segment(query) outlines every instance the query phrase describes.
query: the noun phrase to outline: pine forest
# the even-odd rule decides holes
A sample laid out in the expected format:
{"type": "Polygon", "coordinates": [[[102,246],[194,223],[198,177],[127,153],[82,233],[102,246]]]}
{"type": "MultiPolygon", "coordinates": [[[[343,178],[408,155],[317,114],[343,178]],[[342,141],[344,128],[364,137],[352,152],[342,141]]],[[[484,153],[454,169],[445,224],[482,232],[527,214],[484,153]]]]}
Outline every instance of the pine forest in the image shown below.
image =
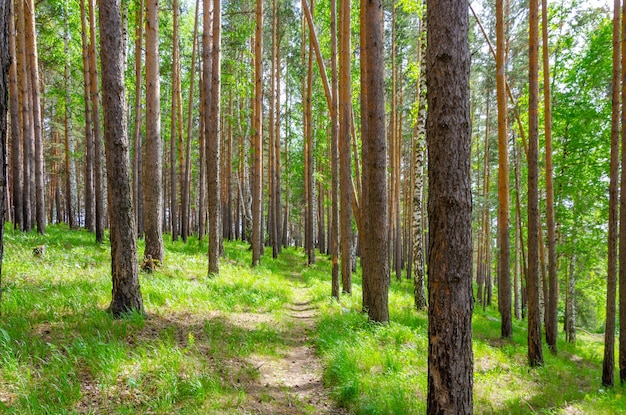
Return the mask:
{"type": "Polygon", "coordinates": [[[626,414],[626,303],[626,0],[292,0],[0,0],[0,411],[7,414],[579,414],[626,414]]]}

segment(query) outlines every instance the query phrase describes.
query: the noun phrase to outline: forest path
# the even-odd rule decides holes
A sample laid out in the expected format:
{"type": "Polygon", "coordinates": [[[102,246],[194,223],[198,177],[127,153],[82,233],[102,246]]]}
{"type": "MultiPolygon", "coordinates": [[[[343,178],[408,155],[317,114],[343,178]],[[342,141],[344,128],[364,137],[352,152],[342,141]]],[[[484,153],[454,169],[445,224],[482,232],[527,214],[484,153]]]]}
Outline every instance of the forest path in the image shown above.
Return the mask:
{"type": "Polygon", "coordinates": [[[276,356],[251,354],[248,362],[258,369],[258,377],[247,381],[243,386],[249,398],[245,406],[246,413],[287,415],[298,414],[342,415],[348,413],[345,409],[337,407],[329,395],[329,390],[324,387],[322,379],[323,366],[315,352],[311,337],[316,325],[318,308],[311,300],[309,289],[295,276],[290,283],[293,295],[290,302],[282,314],[254,314],[242,313],[231,316],[234,323],[250,325],[259,324],[267,324],[281,328],[278,340],[285,346],[276,356]]]}

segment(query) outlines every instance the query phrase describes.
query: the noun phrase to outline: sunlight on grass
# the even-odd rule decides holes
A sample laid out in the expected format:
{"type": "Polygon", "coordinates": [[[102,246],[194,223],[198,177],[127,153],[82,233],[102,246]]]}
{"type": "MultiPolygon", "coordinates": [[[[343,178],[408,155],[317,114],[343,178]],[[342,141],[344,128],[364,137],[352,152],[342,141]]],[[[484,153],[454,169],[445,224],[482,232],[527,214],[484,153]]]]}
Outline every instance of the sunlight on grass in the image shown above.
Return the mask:
{"type": "MultiPolygon", "coordinates": [[[[294,291],[305,289],[320,313],[313,341],[326,368],[322,379],[337,403],[358,414],[422,414],[426,411],[428,338],[426,312],[413,309],[413,289],[410,281],[392,281],[390,291],[390,325],[371,324],[361,310],[361,279],[355,274],[352,295],[342,295],[340,302],[330,299],[330,261],[320,254],[315,265],[307,266],[302,250],[286,249],[276,261],[266,256],[259,267],[250,268],[251,254],[245,242],[226,242],[219,277],[207,277],[206,242],[191,238],[187,243],[166,241],[166,261],[153,274],[139,273],[147,315],[134,314],[116,321],[105,311],[111,298],[110,247],[96,244],[93,235],[84,231],[69,231],[63,226],[50,226],[45,236],[8,230],[5,236],[2,315],[0,330],[0,414],[88,413],[142,414],[146,413],[237,414],[251,397],[244,386],[259,381],[259,361],[284,354],[291,325],[285,319],[285,308],[293,299],[294,291]],[[32,248],[46,243],[46,254],[40,258],[33,256],[32,248]]],[[[497,309],[489,307],[484,311],[476,307],[473,319],[475,413],[518,414],[622,414],[626,405],[626,389],[619,385],[610,391],[599,385],[603,348],[603,335],[581,332],[575,345],[566,344],[560,336],[556,357],[544,349],[545,366],[529,370],[526,359],[526,322],[515,322],[513,339],[501,340],[497,309]]],[[[262,392],[255,399],[268,403],[274,398],[262,392]]]]}

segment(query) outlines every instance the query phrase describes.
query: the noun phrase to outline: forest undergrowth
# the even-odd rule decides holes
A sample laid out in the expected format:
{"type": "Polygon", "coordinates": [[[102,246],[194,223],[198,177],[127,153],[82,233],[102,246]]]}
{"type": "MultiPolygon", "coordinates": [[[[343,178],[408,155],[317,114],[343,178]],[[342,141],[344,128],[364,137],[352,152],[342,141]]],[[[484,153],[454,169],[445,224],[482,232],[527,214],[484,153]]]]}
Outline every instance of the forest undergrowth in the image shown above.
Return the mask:
{"type": "MultiPolygon", "coordinates": [[[[321,254],[315,266],[307,267],[303,251],[288,248],[274,261],[268,248],[260,266],[252,270],[248,244],[226,241],[220,277],[207,278],[206,241],[166,242],[165,264],[153,274],[140,273],[140,283],[147,313],[115,321],[106,311],[111,296],[110,247],[96,244],[93,235],[84,231],[70,231],[64,226],[49,226],[47,235],[16,232],[6,226],[0,325],[0,414],[71,414],[85,413],[140,414],[226,414],[269,413],[288,414],[344,413],[342,407],[356,414],[423,414],[426,407],[428,341],[426,312],[413,310],[411,282],[392,280],[390,295],[391,324],[372,325],[360,311],[360,280],[356,277],[352,296],[342,296],[341,304],[330,300],[330,264],[321,254]],[[299,360],[298,354],[304,356],[303,370],[313,370],[305,383],[280,367],[281,359],[299,360]],[[34,257],[32,248],[46,244],[45,255],[34,257]],[[319,374],[308,366],[308,360],[321,360],[319,374]],[[319,359],[300,346],[311,343],[319,359]]],[[[474,308],[474,401],[476,413],[605,414],[626,413],[626,389],[620,385],[609,391],[600,385],[603,335],[579,332],[576,345],[566,344],[560,334],[556,357],[545,348],[545,365],[533,370],[526,365],[526,322],[515,322],[512,340],[500,340],[497,308],[474,308]]]]}

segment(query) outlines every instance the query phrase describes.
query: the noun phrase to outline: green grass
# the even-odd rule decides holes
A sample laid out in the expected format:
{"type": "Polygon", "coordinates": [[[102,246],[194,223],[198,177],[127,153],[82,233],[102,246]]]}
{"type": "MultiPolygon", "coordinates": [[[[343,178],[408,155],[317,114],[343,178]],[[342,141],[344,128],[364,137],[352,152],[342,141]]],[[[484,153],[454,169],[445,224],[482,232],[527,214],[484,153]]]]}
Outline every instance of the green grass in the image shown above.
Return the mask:
{"type": "MultiPolygon", "coordinates": [[[[327,367],[324,380],[338,402],[357,414],[422,414],[426,412],[428,342],[426,313],[412,310],[412,287],[408,281],[398,282],[394,280],[390,290],[390,325],[384,326],[370,323],[360,311],[361,297],[342,297],[342,307],[332,306],[324,307],[317,333],[317,345],[327,367]]],[[[514,338],[501,341],[498,311],[490,308],[485,311],[476,307],[473,319],[474,379],[474,405],[476,414],[615,414],[626,413],[626,388],[619,385],[610,391],[600,385],[603,350],[603,336],[579,333],[576,345],[565,343],[564,338],[559,338],[558,353],[555,357],[544,347],[545,366],[531,370],[526,363],[526,321],[514,322],[514,338]]],[[[361,292],[358,285],[354,292],[361,292]]]]}
{"type": "MultiPolygon", "coordinates": [[[[285,307],[292,299],[293,287],[306,287],[321,312],[313,340],[326,367],[323,379],[336,403],[357,414],[424,414],[426,407],[427,379],[427,314],[413,310],[412,287],[408,281],[392,281],[390,292],[390,325],[371,324],[361,312],[360,279],[355,275],[353,296],[343,296],[340,304],[329,299],[329,261],[319,254],[317,264],[308,268],[302,250],[287,249],[274,261],[268,249],[260,267],[251,269],[248,244],[226,241],[220,277],[207,278],[206,242],[191,238],[188,243],[166,241],[166,257],[163,266],[154,274],[139,274],[147,315],[133,315],[118,321],[105,312],[111,298],[110,247],[96,244],[93,235],[84,231],[70,231],[64,226],[50,226],[45,236],[8,230],[5,236],[2,315],[0,319],[0,414],[61,414],[84,413],[141,414],[240,414],[253,398],[266,404],[274,399],[263,391],[253,397],[248,387],[260,379],[257,356],[278,357],[288,348],[290,326],[284,319],[285,307]],[[47,247],[44,258],[33,257],[32,247],[46,243],[47,247]],[[242,315],[259,317],[255,325],[236,320],[242,315]]],[[[526,322],[514,322],[514,338],[500,341],[497,310],[474,310],[474,392],[475,412],[489,414],[626,414],[626,389],[618,385],[612,391],[600,386],[603,340],[602,335],[579,333],[575,346],[559,340],[557,357],[544,350],[545,366],[530,370],[526,363],[526,322]]]]}
{"type": "Polygon", "coordinates": [[[286,270],[297,269],[293,261],[304,262],[301,255],[287,251],[280,263],[265,259],[268,264],[253,269],[249,268],[250,254],[245,243],[227,243],[220,277],[207,278],[206,243],[192,239],[187,243],[166,241],[166,257],[163,267],[153,274],[140,273],[140,281],[147,314],[116,320],[106,313],[111,291],[110,266],[110,248],[106,245],[97,245],[92,234],[82,231],[69,231],[64,226],[49,226],[45,236],[8,230],[5,236],[2,315],[0,319],[0,413],[15,414],[111,413],[128,414],[155,413],[238,413],[239,405],[247,398],[243,385],[258,376],[258,369],[245,359],[252,353],[274,356],[284,349],[281,334],[285,327],[265,323],[251,328],[235,324],[227,318],[232,312],[268,313],[280,318],[284,304],[290,300],[291,291],[286,270]],[[46,254],[41,258],[33,257],[32,247],[46,243],[46,254]]]}

